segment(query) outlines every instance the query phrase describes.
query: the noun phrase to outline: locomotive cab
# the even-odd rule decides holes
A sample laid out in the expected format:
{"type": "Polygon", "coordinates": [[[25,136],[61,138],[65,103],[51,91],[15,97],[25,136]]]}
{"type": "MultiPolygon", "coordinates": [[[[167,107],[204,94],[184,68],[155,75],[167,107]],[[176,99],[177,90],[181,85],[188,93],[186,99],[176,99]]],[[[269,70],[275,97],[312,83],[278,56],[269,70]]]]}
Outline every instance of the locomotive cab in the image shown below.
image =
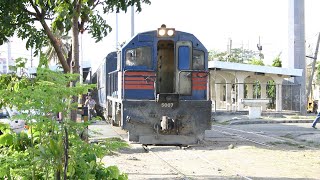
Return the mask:
{"type": "Polygon", "coordinates": [[[205,130],[210,129],[211,111],[211,104],[208,93],[209,85],[207,54],[207,50],[194,35],[163,26],[157,30],[140,33],[135,36],[126,44],[122,48],[117,57],[117,66],[116,70],[107,72],[107,82],[106,86],[108,90],[106,108],[107,113],[115,124],[128,131],[128,135],[129,141],[138,142],[142,144],[184,144],[184,145],[197,143],[203,136],[205,130]]]}

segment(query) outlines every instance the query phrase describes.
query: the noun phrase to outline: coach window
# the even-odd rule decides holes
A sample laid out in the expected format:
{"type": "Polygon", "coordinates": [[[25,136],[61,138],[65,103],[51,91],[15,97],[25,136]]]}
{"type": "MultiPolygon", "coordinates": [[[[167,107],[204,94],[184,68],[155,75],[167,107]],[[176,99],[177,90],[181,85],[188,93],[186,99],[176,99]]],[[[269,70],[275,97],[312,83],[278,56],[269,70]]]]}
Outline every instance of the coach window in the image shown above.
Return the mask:
{"type": "Polygon", "coordinates": [[[150,68],[152,67],[151,56],[151,47],[141,47],[134,49],[130,49],[126,51],[126,63],[125,61],[126,66],[144,66],[148,68],[150,68]]]}
{"type": "Polygon", "coordinates": [[[201,70],[205,69],[204,64],[204,52],[199,50],[195,50],[194,48],[193,53],[193,70],[201,70]]]}

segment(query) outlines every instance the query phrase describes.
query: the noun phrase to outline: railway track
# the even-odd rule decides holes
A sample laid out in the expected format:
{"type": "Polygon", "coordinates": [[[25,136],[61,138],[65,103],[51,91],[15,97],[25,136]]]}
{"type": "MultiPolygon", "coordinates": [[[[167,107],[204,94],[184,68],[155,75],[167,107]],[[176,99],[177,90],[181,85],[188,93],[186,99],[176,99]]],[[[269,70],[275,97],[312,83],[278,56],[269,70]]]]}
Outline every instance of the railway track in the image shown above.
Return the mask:
{"type": "Polygon", "coordinates": [[[218,132],[227,135],[239,138],[240,139],[245,140],[249,142],[270,148],[274,148],[276,146],[269,142],[276,142],[280,144],[293,144],[299,146],[303,146],[309,149],[318,149],[320,148],[313,147],[303,142],[294,140],[295,139],[291,139],[280,137],[275,137],[271,135],[262,134],[258,132],[246,131],[229,127],[222,126],[218,125],[213,125],[212,131],[218,132]]]}
{"type": "MultiPolygon", "coordinates": [[[[247,164],[238,161],[235,167],[233,161],[226,163],[219,158],[213,158],[217,156],[212,156],[217,150],[215,142],[204,141],[202,145],[192,146],[185,148],[170,146],[142,146],[136,143],[134,147],[141,149],[139,150],[128,150],[129,152],[125,153],[123,158],[125,163],[120,169],[126,169],[124,172],[128,173],[129,177],[136,179],[145,179],[159,177],[166,179],[186,180],[199,179],[244,179],[249,180],[258,178],[241,168],[247,166],[247,164]],[[142,169],[138,169],[135,168],[141,164],[145,167],[149,167],[146,170],[142,169]],[[130,164],[139,163],[132,166],[126,164],[128,159],[133,163],[130,164]],[[157,171],[150,171],[150,166],[152,170],[156,167],[157,171]],[[140,152],[137,155],[136,152],[140,152]]],[[[214,125],[210,132],[214,135],[220,134],[225,139],[221,139],[222,143],[218,142],[218,145],[226,149],[226,144],[230,143],[226,139],[235,139],[231,143],[236,142],[245,142],[242,144],[248,145],[248,143],[265,147],[265,149],[279,149],[276,143],[274,144],[269,142],[279,142],[279,144],[289,142],[297,144],[303,143],[294,140],[280,137],[277,137],[259,132],[246,131],[226,126],[214,125]]],[[[214,141],[215,137],[214,138],[210,140],[214,141]]],[[[307,147],[311,149],[313,147],[307,147]]]]}
{"type": "Polygon", "coordinates": [[[144,150],[149,153],[150,153],[167,165],[171,170],[176,173],[179,177],[180,178],[184,180],[190,180],[186,174],[180,170],[171,163],[170,163],[158,153],[154,152],[153,150],[146,146],[143,146],[144,150]]]}
{"type": "MultiPolygon", "coordinates": [[[[269,149],[276,148],[276,145],[271,145],[273,144],[269,142],[278,142],[284,144],[288,142],[295,144],[302,144],[306,147],[312,149],[317,149],[307,145],[295,140],[278,137],[275,137],[270,135],[262,134],[258,132],[254,132],[237,129],[223,126],[214,125],[212,131],[220,133],[226,136],[230,136],[234,138],[237,138],[243,141],[245,141],[269,148],[269,149]]],[[[198,161],[193,163],[199,163],[206,164],[207,167],[212,170],[213,173],[220,172],[222,177],[231,177],[237,179],[244,179],[249,180],[254,179],[243,174],[237,169],[235,169],[231,166],[221,165],[221,163],[215,161],[204,156],[201,153],[190,150],[193,148],[182,148],[182,153],[184,153],[186,157],[192,157],[198,161]]],[[[158,158],[174,171],[181,179],[191,179],[195,178],[191,176],[188,173],[184,172],[183,167],[179,167],[175,165],[175,163],[169,161],[159,153],[145,146],[146,151],[154,155],[154,157],[158,158]]],[[[203,143],[206,144],[206,142],[203,143]]]]}
{"type": "Polygon", "coordinates": [[[230,167],[221,167],[218,162],[214,162],[210,160],[203,156],[198,152],[193,151],[192,148],[182,148],[176,147],[174,151],[180,151],[180,157],[169,158],[162,153],[155,150],[158,147],[153,145],[151,149],[150,146],[143,146],[143,148],[147,153],[151,154],[165,164],[169,168],[173,171],[172,172],[178,176],[177,178],[184,180],[203,179],[221,178],[226,177],[233,179],[242,179],[251,180],[251,178],[236,172],[235,170],[230,167]],[[202,172],[198,172],[195,168],[192,173],[187,169],[183,166],[177,166],[182,162],[187,162],[191,160],[195,167],[199,164],[206,167],[206,175],[203,175],[202,172]]]}

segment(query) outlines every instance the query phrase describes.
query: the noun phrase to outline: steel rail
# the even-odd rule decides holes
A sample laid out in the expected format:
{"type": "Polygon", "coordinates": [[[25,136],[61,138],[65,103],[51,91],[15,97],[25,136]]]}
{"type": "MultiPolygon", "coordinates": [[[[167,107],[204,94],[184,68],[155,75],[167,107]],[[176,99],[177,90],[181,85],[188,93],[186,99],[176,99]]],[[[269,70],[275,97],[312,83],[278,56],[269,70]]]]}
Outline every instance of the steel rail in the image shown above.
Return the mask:
{"type": "Polygon", "coordinates": [[[246,140],[254,143],[257,144],[271,148],[271,147],[275,147],[274,146],[266,144],[266,143],[261,142],[251,139],[244,137],[240,135],[224,131],[215,129],[212,129],[212,131],[216,131],[222,133],[222,134],[226,134],[232,136],[238,137],[238,138],[246,140]]]}
{"type": "MultiPolygon", "coordinates": [[[[220,169],[223,170],[223,168],[219,167],[217,164],[212,162],[202,155],[200,155],[200,154],[193,151],[192,152],[192,153],[186,149],[183,149],[186,151],[183,151],[189,154],[187,155],[195,156],[208,164],[215,169],[218,170],[220,169]]],[[[234,169],[230,167],[226,166],[224,166],[225,169],[224,170],[232,174],[236,174],[236,176],[240,177],[247,180],[252,180],[252,178],[250,178],[244,175],[242,175],[239,173],[234,169]]]]}
{"type": "MultiPolygon", "coordinates": [[[[301,145],[301,144],[306,147],[314,150],[318,150],[320,148],[313,147],[302,142],[297,141],[292,139],[277,137],[275,137],[268,135],[263,135],[258,133],[247,131],[242,130],[238,129],[231,128],[229,127],[225,127],[217,125],[213,125],[213,127],[218,127],[223,129],[227,129],[231,130],[245,133],[249,134],[253,134],[259,136],[268,138],[280,141],[281,142],[289,142],[301,145]]],[[[273,147],[272,145],[271,147],[273,147]]]]}
{"type": "Polygon", "coordinates": [[[158,158],[166,164],[177,174],[183,178],[183,180],[191,180],[187,177],[188,176],[176,168],[163,158],[158,154],[154,152],[149,148],[147,146],[143,146],[143,149],[148,152],[152,154],[156,157],[158,158]]]}

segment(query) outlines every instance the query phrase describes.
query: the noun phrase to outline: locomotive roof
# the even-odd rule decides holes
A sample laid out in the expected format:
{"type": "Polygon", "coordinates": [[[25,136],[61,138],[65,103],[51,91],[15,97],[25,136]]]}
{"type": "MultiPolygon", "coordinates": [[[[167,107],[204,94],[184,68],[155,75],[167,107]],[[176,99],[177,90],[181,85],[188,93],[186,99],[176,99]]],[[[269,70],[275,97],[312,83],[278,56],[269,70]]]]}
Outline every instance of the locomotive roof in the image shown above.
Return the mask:
{"type": "MultiPolygon", "coordinates": [[[[185,37],[189,36],[191,40],[198,42],[196,43],[202,46],[201,47],[205,48],[205,47],[200,40],[198,40],[196,36],[193,34],[187,32],[179,31],[175,30],[175,34],[177,35],[172,38],[176,38],[178,36],[184,35],[185,37]]],[[[122,47],[123,48],[127,46],[130,42],[141,35],[151,35],[155,37],[156,33],[157,35],[157,30],[153,30],[149,31],[141,32],[135,35],[125,43],[122,47]]]]}

